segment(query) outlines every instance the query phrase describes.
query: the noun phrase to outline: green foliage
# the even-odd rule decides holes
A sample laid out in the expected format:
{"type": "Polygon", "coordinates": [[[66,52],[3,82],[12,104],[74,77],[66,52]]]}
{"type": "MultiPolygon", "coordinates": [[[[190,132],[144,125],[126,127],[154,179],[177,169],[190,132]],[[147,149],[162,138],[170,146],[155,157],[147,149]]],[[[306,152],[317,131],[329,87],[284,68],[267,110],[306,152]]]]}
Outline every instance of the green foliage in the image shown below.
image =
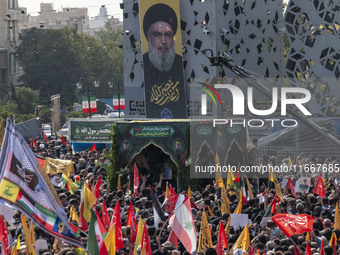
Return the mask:
{"type": "Polygon", "coordinates": [[[41,123],[51,123],[51,111],[48,107],[44,106],[43,106],[41,110],[39,112],[38,116],[40,119],[41,123]]]}
{"type": "Polygon", "coordinates": [[[5,119],[8,118],[12,118],[13,114],[15,114],[19,113],[19,109],[17,104],[13,100],[9,100],[6,104],[1,103],[2,106],[0,108],[0,116],[5,119]]]}
{"type": "Polygon", "coordinates": [[[85,118],[87,115],[87,113],[85,117],[85,114],[83,112],[73,111],[72,111],[68,113],[68,118],[85,118]]]}
{"type": "MultiPolygon", "coordinates": [[[[99,98],[103,97],[107,98],[111,98],[114,91],[108,87],[108,83],[112,81],[116,84],[123,79],[123,51],[118,47],[123,41],[121,34],[121,30],[113,29],[109,24],[100,34],[100,39],[98,40],[91,36],[77,34],[75,30],[66,28],[59,30],[38,29],[34,28],[31,29],[21,35],[21,43],[17,50],[18,58],[25,73],[20,78],[25,87],[28,87],[39,92],[39,96],[37,104],[44,105],[49,105],[51,95],[60,94],[61,98],[61,109],[70,108],[76,102],[75,98],[80,99],[80,94],[87,95],[87,88],[86,83],[89,84],[89,90],[90,94],[99,98]],[[83,90],[77,91],[75,84],[80,80],[84,82],[83,90]],[[94,81],[100,81],[100,87],[96,89],[93,85],[94,81]]],[[[121,93],[123,90],[123,84],[121,81],[121,93]]],[[[19,95],[13,94],[14,97],[19,95]]]]}
{"type": "Polygon", "coordinates": [[[10,98],[15,98],[15,101],[20,111],[20,114],[34,114],[35,110],[35,108],[38,104],[38,100],[39,94],[38,96],[38,91],[35,91],[30,88],[24,87],[15,87],[10,93],[10,98]]]}
{"type": "Polygon", "coordinates": [[[109,185],[111,191],[115,189],[118,181],[118,177],[120,173],[119,169],[121,168],[121,164],[119,158],[119,146],[117,142],[118,135],[116,131],[116,125],[113,125],[111,135],[112,143],[111,148],[108,154],[109,163],[107,167],[107,181],[109,185]]]}

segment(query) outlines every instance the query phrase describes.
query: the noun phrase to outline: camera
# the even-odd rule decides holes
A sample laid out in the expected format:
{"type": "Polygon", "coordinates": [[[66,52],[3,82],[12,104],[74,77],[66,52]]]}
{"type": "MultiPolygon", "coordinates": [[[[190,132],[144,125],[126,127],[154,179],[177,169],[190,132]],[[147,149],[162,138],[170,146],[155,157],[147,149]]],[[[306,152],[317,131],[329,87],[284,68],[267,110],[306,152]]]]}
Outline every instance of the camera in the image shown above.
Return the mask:
{"type": "Polygon", "coordinates": [[[211,31],[207,29],[203,29],[203,33],[207,35],[208,35],[212,32],[211,31]]]}

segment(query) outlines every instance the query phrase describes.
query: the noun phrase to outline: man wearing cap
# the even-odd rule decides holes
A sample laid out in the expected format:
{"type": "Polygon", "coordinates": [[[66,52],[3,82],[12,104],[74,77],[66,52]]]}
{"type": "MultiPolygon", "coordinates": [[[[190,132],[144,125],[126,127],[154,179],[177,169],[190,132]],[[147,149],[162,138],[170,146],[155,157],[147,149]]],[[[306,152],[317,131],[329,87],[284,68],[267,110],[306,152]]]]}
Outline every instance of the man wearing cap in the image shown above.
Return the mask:
{"type": "Polygon", "coordinates": [[[165,107],[165,105],[173,103],[177,104],[184,99],[184,81],[182,60],[182,56],[175,53],[175,44],[174,37],[178,28],[177,16],[174,10],[166,4],[155,4],[148,9],[144,16],[143,23],[143,31],[148,41],[148,51],[143,56],[143,61],[145,84],[147,96],[149,97],[152,104],[165,107]],[[169,88],[173,89],[166,95],[160,95],[160,90],[162,93],[169,88]]]}

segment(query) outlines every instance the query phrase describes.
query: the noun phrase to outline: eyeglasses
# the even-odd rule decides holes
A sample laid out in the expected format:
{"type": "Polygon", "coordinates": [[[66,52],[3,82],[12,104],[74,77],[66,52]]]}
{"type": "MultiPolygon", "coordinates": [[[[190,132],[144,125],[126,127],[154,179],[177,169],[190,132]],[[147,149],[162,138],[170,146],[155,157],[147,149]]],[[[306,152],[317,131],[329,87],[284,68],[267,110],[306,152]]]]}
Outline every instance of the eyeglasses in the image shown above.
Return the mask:
{"type": "Polygon", "coordinates": [[[172,32],[168,31],[170,32],[167,32],[163,34],[164,33],[154,32],[150,32],[152,36],[153,36],[158,39],[162,38],[163,36],[167,39],[173,38],[171,37],[173,36],[172,32]]]}

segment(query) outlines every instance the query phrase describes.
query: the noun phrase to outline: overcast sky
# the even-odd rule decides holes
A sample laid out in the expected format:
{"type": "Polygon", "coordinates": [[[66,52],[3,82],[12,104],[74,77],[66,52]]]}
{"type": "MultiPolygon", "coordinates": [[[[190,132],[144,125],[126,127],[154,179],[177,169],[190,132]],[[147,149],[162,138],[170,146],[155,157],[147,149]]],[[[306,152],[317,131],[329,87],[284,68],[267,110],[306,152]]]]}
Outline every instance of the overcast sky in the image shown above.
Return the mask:
{"type": "Polygon", "coordinates": [[[65,7],[83,7],[88,8],[88,14],[90,18],[98,15],[101,5],[105,5],[108,10],[108,15],[112,15],[122,20],[122,11],[119,6],[119,3],[123,2],[123,0],[18,0],[20,7],[26,7],[29,14],[33,16],[36,16],[40,10],[40,2],[47,3],[53,3],[54,10],[61,11],[65,7]]]}

